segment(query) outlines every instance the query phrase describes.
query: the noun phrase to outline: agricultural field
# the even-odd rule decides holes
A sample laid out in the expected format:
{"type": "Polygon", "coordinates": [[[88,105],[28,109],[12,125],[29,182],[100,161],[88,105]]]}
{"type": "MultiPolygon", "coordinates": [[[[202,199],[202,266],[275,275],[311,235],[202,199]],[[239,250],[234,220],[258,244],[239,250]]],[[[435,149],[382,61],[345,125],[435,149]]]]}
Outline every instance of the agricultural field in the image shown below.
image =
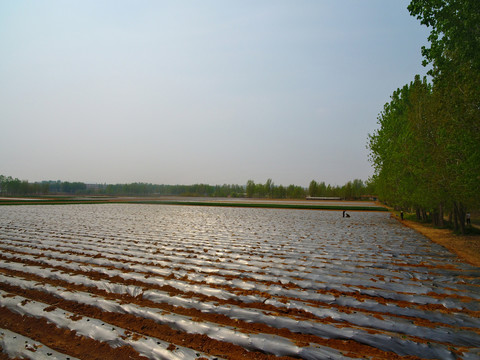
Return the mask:
{"type": "Polygon", "coordinates": [[[385,212],[353,211],[350,218],[342,218],[342,211],[131,204],[84,204],[80,205],[30,205],[0,206],[0,358],[65,359],[349,359],[480,359],[480,268],[466,264],[442,247],[401,224],[385,212]]]}

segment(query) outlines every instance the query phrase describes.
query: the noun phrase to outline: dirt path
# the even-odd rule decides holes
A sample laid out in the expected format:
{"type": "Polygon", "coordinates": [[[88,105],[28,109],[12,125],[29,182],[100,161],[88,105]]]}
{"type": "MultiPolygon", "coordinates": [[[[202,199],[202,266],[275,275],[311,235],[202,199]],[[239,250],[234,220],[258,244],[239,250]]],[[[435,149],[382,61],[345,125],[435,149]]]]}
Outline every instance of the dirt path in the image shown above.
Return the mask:
{"type": "Polygon", "coordinates": [[[450,229],[440,229],[434,228],[430,225],[418,223],[413,221],[406,220],[400,221],[405,225],[413,229],[432,240],[434,242],[443,246],[472,265],[480,267],[480,236],[476,235],[477,236],[468,235],[470,236],[458,235],[454,234],[450,229]]]}

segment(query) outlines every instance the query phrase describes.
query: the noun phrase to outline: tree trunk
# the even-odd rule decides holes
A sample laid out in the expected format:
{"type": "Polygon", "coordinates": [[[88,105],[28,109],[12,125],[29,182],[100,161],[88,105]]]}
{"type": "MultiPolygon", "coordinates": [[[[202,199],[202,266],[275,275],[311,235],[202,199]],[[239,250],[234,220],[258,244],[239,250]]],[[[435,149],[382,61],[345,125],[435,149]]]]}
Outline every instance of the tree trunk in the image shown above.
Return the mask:
{"type": "Polygon", "coordinates": [[[419,222],[421,219],[421,211],[419,207],[417,207],[416,210],[416,217],[419,222]]]}
{"type": "Polygon", "coordinates": [[[428,220],[428,215],[426,210],[422,208],[422,220],[425,222],[429,221],[428,220]]]}
{"type": "Polygon", "coordinates": [[[435,209],[432,213],[432,224],[436,227],[438,227],[439,223],[439,215],[437,209],[435,209]]]}
{"type": "Polygon", "coordinates": [[[459,227],[458,222],[458,217],[457,204],[454,200],[453,205],[453,210],[454,226],[454,231],[458,231],[459,227]]]}
{"type": "Polygon", "coordinates": [[[440,203],[439,206],[438,210],[439,212],[439,222],[438,226],[440,227],[444,227],[444,214],[443,203],[440,203]]]}
{"type": "Polygon", "coordinates": [[[457,231],[460,230],[461,234],[465,234],[465,218],[466,212],[465,207],[462,203],[454,201],[454,211],[455,225],[454,229],[457,231]]]}
{"type": "Polygon", "coordinates": [[[466,215],[466,211],[465,206],[461,203],[460,202],[458,207],[459,211],[459,222],[461,234],[465,234],[465,227],[466,215]]]}

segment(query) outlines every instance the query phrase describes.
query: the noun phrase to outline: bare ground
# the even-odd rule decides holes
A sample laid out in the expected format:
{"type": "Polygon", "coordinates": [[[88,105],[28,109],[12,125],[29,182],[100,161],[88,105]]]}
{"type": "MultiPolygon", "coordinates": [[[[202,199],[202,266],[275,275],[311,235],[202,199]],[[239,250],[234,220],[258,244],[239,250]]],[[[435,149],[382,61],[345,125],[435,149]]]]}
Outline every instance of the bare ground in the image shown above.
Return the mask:
{"type": "Polygon", "coordinates": [[[436,243],[441,245],[461,258],[472,265],[480,267],[480,235],[456,235],[449,229],[441,229],[435,228],[430,225],[407,220],[400,221],[406,226],[407,226],[427,237],[436,243]]]}

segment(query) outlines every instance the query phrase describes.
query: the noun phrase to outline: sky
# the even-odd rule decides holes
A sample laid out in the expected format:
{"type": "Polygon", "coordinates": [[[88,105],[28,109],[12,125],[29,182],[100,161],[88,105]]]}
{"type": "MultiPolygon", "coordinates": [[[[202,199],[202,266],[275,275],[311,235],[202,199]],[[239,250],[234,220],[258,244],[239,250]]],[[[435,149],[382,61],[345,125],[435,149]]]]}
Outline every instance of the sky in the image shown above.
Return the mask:
{"type": "Polygon", "coordinates": [[[367,180],[374,172],[368,159],[368,136],[378,128],[377,117],[395,89],[413,81],[415,74],[425,75],[426,69],[422,66],[421,46],[427,45],[428,29],[408,13],[406,0],[280,0],[130,1],[118,0],[46,1],[0,0],[0,174],[29,181],[56,180],[92,183],[219,184],[244,184],[249,180],[263,184],[269,177],[275,184],[308,186],[311,180],[339,186],[355,179],[367,180]]]}

